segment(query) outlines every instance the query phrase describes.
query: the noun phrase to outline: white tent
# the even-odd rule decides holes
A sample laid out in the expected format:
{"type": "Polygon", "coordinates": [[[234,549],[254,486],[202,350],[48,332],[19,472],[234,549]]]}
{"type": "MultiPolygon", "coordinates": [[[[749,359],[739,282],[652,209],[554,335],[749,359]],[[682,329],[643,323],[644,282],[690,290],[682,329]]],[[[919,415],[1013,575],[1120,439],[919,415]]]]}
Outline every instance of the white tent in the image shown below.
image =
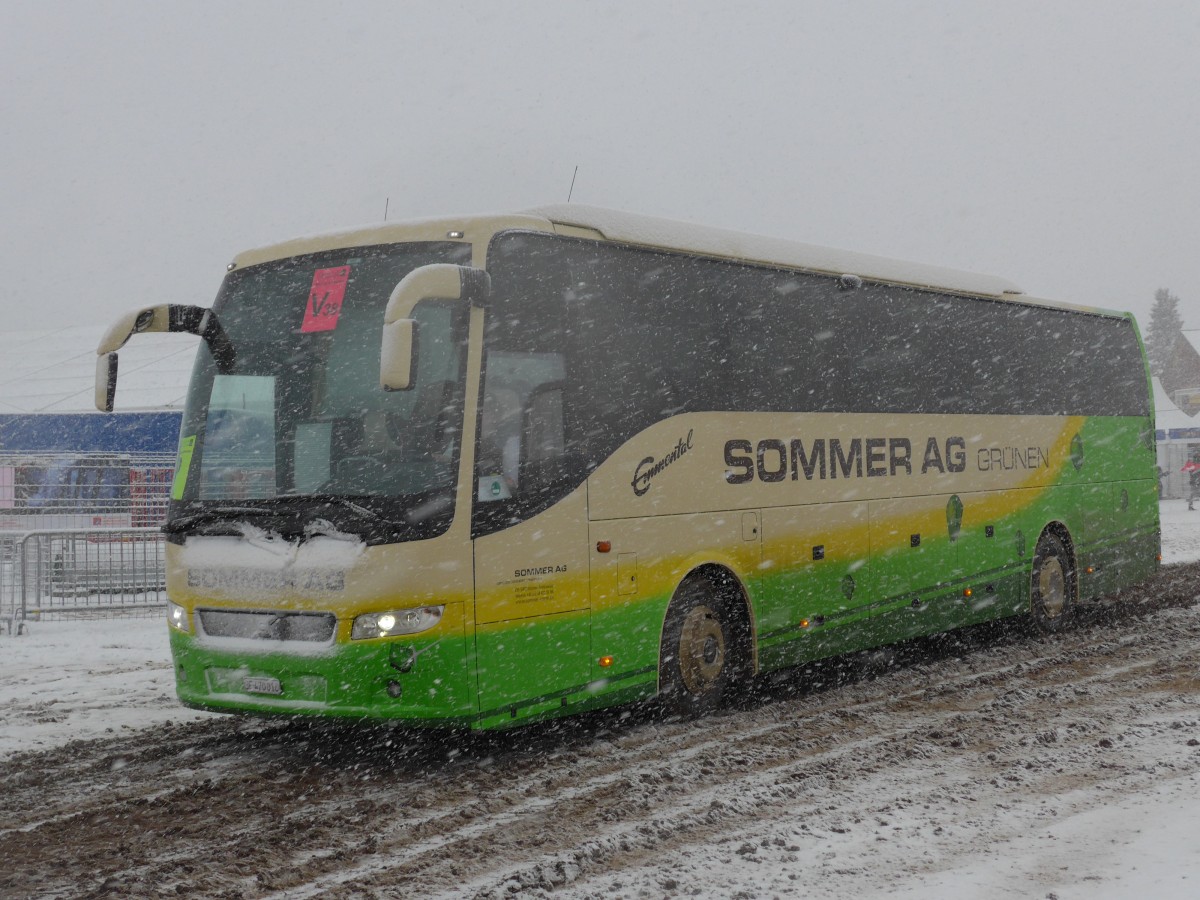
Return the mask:
{"type": "Polygon", "coordinates": [[[1156,376],[1153,380],[1158,465],[1166,474],[1163,484],[1165,497],[1173,498],[1186,497],[1188,493],[1188,477],[1181,471],[1182,467],[1194,453],[1200,454],[1200,422],[1179,410],[1163,388],[1156,376]]]}

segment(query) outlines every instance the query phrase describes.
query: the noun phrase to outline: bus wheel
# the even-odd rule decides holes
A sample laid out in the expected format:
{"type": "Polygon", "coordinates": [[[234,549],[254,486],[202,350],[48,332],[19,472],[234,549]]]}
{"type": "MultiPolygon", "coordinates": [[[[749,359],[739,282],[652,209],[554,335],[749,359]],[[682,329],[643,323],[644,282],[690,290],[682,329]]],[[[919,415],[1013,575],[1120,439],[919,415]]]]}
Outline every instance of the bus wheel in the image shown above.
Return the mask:
{"type": "Polygon", "coordinates": [[[661,658],[662,699],[668,713],[689,716],[701,715],[720,705],[733,679],[734,638],[725,604],[709,583],[703,581],[693,581],[682,586],[671,604],[665,624],[661,658]]]}
{"type": "Polygon", "coordinates": [[[1074,609],[1076,584],[1074,567],[1063,540],[1057,534],[1047,531],[1039,540],[1033,562],[1031,593],[1031,618],[1036,631],[1046,634],[1060,631],[1069,625],[1074,609]]]}

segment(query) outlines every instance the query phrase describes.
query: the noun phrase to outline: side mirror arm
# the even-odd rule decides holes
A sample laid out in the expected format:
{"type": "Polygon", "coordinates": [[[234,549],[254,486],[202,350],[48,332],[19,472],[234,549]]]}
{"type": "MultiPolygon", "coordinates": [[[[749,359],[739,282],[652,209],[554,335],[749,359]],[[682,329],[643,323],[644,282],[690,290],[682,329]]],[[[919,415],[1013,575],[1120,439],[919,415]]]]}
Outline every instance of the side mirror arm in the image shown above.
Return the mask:
{"type": "Polygon", "coordinates": [[[220,373],[228,374],[236,363],[236,352],[214,310],[194,306],[163,304],[134,311],[121,318],[106,333],[97,347],[95,406],[103,412],[112,412],[118,370],[117,352],[134,334],[158,332],[194,334],[206,342],[220,373]]]}
{"type": "Polygon", "coordinates": [[[415,380],[418,341],[416,323],[411,317],[413,310],[420,301],[434,298],[465,302],[472,306],[485,307],[490,291],[490,276],[480,269],[449,264],[432,264],[415,269],[403,278],[392,291],[385,311],[380,362],[380,387],[386,391],[410,390],[415,380]]]}

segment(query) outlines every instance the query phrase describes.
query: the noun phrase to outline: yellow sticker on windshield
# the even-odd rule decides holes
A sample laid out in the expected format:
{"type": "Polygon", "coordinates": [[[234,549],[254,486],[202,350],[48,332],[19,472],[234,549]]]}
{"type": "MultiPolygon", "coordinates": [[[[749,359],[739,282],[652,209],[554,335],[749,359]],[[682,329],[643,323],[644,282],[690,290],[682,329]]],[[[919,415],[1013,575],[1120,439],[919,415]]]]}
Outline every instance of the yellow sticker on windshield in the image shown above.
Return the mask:
{"type": "Polygon", "coordinates": [[[171,500],[181,500],[183,495],[192,459],[196,439],[194,435],[182,439],[180,443],[179,455],[171,491],[171,500]]]}

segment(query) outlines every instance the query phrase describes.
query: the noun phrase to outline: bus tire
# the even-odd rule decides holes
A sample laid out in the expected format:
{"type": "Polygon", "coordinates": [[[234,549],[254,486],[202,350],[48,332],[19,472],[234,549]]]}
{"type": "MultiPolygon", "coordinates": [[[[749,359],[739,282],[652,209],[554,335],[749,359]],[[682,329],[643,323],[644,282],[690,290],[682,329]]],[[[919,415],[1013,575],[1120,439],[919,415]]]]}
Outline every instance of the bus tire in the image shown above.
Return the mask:
{"type": "Polygon", "coordinates": [[[708,580],[692,578],[681,585],[671,602],[665,622],[660,657],[660,695],[665,713],[690,718],[705,714],[720,706],[734,681],[738,647],[728,604],[708,580]]]}
{"type": "Polygon", "coordinates": [[[1033,561],[1030,600],[1030,618],[1036,632],[1044,634],[1058,633],[1068,627],[1074,614],[1077,591],[1077,582],[1074,564],[1063,538],[1053,531],[1045,531],[1039,540],[1033,561]]]}

